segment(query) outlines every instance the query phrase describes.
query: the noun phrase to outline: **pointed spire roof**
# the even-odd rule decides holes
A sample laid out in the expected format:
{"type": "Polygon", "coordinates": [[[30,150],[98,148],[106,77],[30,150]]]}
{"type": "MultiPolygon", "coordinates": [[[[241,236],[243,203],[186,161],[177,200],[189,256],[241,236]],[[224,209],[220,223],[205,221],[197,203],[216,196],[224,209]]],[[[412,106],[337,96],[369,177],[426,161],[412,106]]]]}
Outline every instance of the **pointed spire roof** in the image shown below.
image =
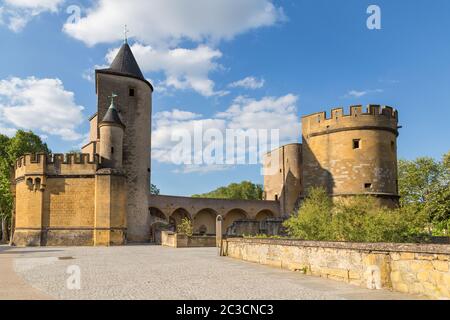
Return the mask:
{"type": "Polygon", "coordinates": [[[115,94],[112,94],[111,99],[111,104],[107,111],[100,124],[113,124],[121,126],[122,128],[126,128],[122,121],[114,104],[114,98],[117,97],[115,94]]]}
{"type": "Polygon", "coordinates": [[[130,47],[126,41],[120,49],[118,53],[112,63],[109,69],[110,70],[120,73],[133,76],[141,79],[146,80],[145,79],[138,65],[132,52],[130,47]]]}
{"type": "Polygon", "coordinates": [[[96,72],[102,73],[106,73],[130,77],[134,78],[139,79],[145,82],[150,86],[153,92],[153,86],[147,81],[142,73],[138,64],[127,41],[125,41],[111,64],[109,68],[105,69],[96,70],[96,72]]]}

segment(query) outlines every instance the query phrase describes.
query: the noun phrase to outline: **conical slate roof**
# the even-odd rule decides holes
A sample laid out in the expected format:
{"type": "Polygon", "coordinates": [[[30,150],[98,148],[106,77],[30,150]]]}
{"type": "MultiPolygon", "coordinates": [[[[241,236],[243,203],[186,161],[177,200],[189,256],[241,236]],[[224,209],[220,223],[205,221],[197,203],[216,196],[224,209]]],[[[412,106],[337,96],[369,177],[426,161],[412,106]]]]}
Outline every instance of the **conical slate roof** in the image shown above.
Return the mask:
{"type": "Polygon", "coordinates": [[[153,86],[147,81],[142,73],[138,64],[134,56],[130,47],[126,41],[122,46],[111,64],[109,68],[96,70],[96,72],[103,73],[132,77],[133,78],[139,79],[145,82],[150,86],[153,92],[153,86]]]}
{"type": "Polygon", "coordinates": [[[107,123],[110,124],[115,124],[125,128],[125,126],[122,121],[115,107],[113,102],[112,102],[105,115],[100,123],[101,124],[107,123]]]}
{"type": "Polygon", "coordinates": [[[117,55],[113,61],[109,69],[110,70],[120,73],[133,76],[141,79],[146,80],[145,79],[136,61],[134,56],[128,43],[124,43],[120,49],[117,55]]]}

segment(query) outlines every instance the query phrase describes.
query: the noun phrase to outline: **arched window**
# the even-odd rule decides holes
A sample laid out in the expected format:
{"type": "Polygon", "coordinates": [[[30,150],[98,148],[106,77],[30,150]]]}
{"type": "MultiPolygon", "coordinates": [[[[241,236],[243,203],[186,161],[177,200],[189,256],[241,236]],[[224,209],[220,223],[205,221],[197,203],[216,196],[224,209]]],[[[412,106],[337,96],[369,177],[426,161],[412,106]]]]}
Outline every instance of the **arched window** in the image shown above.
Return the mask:
{"type": "Polygon", "coordinates": [[[32,178],[28,178],[26,181],[27,187],[31,190],[33,187],[33,180],[32,178]]]}
{"type": "Polygon", "coordinates": [[[35,190],[39,190],[41,186],[41,180],[40,178],[36,178],[35,181],[35,190]]]}

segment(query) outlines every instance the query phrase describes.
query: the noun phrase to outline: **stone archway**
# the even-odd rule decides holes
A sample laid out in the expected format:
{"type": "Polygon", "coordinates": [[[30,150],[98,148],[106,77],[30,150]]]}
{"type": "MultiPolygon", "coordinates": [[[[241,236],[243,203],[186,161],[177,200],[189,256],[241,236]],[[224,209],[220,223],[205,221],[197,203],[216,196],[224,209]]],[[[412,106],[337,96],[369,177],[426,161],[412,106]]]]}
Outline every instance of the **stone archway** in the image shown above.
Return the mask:
{"type": "Polygon", "coordinates": [[[155,207],[150,207],[149,211],[151,219],[155,221],[159,220],[163,220],[167,221],[167,217],[166,216],[159,208],[155,207]]]}
{"type": "Polygon", "coordinates": [[[194,216],[193,223],[194,234],[207,235],[215,235],[216,233],[216,222],[217,212],[211,209],[204,209],[202,210],[201,210],[194,216]]]}
{"type": "Polygon", "coordinates": [[[256,215],[255,220],[260,221],[265,221],[269,219],[274,218],[275,216],[273,212],[269,210],[262,210],[256,215]]]}
{"type": "Polygon", "coordinates": [[[150,243],[157,244],[161,245],[161,233],[162,231],[166,231],[171,229],[170,225],[166,222],[154,222],[150,227],[150,243]]]}
{"type": "Polygon", "coordinates": [[[248,218],[248,213],[241,209],[231,209],[224,217],[223,222],[222,227],[223,225],[222,231],[224,235],[227,231],[227,230],[235,221],[244,220],[248,218]]]}
{"type": "Polygon", "coordinates": [[[178,208],[172,213],[169,219],[169,221],[170,225],[174,227],[176,231],[176,227],[181,223],[184,218],[187,218],[192,221],[191,217],[189,213],[186,209],[182,208],[178,208]]]}
{"type": "Polygon", "coordinates": [[[167,230],[171,230],[170,226],[168,222],[167,218],[163,212],[158,208],[154,207],[150,207],[149,211],[150,215],[150,222],[149,239],[151,243],[157,244],[161,244],[161,231],[167,230]]]}

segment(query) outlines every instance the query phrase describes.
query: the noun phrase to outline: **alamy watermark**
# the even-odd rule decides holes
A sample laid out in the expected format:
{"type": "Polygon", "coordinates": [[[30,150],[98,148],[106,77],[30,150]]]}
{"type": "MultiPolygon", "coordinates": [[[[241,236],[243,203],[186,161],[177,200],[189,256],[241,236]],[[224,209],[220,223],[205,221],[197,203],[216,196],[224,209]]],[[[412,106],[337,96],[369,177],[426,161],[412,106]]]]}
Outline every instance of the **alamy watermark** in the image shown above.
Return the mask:
{"type": "Polygon", "coordinates": [[[368,29],[371,30],[381,30],[381,8],[377,5],[370,5],[367,9],[367,14],[369,14],[370,15],[367,20],[366,24],[368,29]]]}
{"type": "Polygon", "coordinates": [[[68,290],[80,290],[81,288],[81,269],[79,266],[75,265],[71,265],[67,267],[66,272],[69,276],[66,280],[66,286],[68,290]]]}
{"type": "Polygon", "coordinates": [[[76,5],[71,5],[67,7],[66,12],[69,16],[66,21],[67,24],[74,24],[79,22],[81,18],[81,10],[80,6],[76,5]]]}

